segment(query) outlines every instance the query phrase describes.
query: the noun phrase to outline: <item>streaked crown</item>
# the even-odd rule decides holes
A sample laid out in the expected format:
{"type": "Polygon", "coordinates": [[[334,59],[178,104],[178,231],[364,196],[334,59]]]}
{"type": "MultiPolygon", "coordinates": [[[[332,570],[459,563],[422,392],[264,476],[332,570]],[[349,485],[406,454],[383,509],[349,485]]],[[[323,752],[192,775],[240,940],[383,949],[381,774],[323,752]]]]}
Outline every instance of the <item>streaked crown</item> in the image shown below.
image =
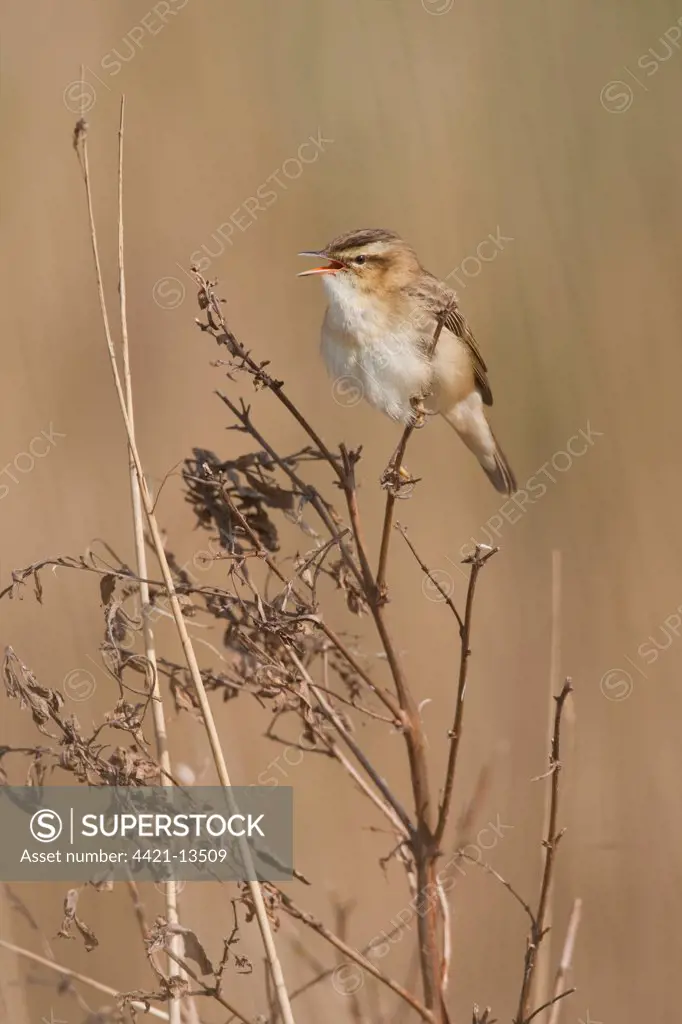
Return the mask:
{"type": "Polygon", "coordinates": [[[412,247],[395,232],[380,228],[367,228],[351,231],[336,237],[322,250],[328,259],[341,263],[349,270],[355,272],[354,276],[360,277],[369,285],[371,281],[376,285],[381,279],[387,286],[390,280],[399,283],[395,278],[403,279],[403,274],[408,276],[421,270],[417,256],[412,247]]]}

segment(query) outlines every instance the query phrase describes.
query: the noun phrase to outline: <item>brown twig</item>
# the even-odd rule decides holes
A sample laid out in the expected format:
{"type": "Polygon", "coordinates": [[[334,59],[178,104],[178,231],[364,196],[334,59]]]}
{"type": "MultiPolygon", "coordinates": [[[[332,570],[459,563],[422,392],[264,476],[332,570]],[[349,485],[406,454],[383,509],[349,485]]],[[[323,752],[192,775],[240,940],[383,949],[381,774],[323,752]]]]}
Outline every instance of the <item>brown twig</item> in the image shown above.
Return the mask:
{"type": "Polygon", "coordinates": [[[477,545],[473,554],[464,560],[471,565],[463,625],[461,631],[461,647],[458,684],[453,724],[450,733],[450,745],[442,797],[434,839],[438,846],[442,842],[449,815],[461,738],[469,658],[471,653],[470,646],[473,606],[477,580],[482,567],[499,550],[495,548],[483,552],[481,547],[477,545]]]}
{"type": "Polygon", "coordinates": [[[361,790],[388,819],[392,826],[403,840],[408,841],[410,833],[405,824],[389,803],[384,803],[376,793],[360,774],[355,767],[343,753],[333,738],[316,730],[316,733],[329,751],[330,755],[338,761],[361,790]]]}
{"type": "Polygon", "coordinates": [[[434,1015],[424,1006],[407,990],[397,982],[380,971],[375,964],[361,953],[351,947],[311,914],[299,908],[286,893],[279,891],[284,906],[291,915],[305,924],[327,941],[348,958],[361,967],[396,994],[413,1008],[423,1020],[434,1023],[434,1015]]]}
{"type": "Polygon", "coordinates": [[[440,980],[440,957],[438,945],[438,913],[435,895],[437,891],[435,863],[437,850],[433,841],[433,826],[424,735],[421,719],[384,617],[384,598],[373,577],[365,547],[360,523],[355,476],[356,455],[341,447],[344,476],[342,482],[361,569],[365,595],[391,671],[401,711],[405,720],[404,734],[407,750],[416,817],[416,827],[413,834],[412,846],[417,872],[417,889],[422,899],[428,901],[425,913],[419,915],[418,927],[421,969],[425,1003],[429,1010],[441,1009],[440,980]]]}
{"type": "Polygon", "coordinates": [[[316,622],[320,628],[358,676],[386,707],[392,714],[396,727],[402,727],[404,723],[404,717],[393,696],[376,685],[362,667],[349,649],[331,627],[322,619],[312,615],[309,620],[316,622]]]}
{"type": "Polygon", "coordinates": [[[510,883],[488,863],[484,861],[477,860],[463,852],[463,850],[458,850],[457,855],[460,859],[464,859],[477,866],[493,877],[503,886],[504,886],[522,908],[529,918],[532,926],[535,926],[535,916],[530,906],[510,883]]]}
{"type": "MultiPolygon", "coordinates": [[[[548,686],[547,743],[549,748],[552,739],[554,714],[554,695],[559,689],[561,681],[561,616],[562,570],[561,552],[555,548],[552,552],[551,567],[551,619],[550,660],[548,686]]],[[[531,994],[531,1004],[547,1003],[551,996],[551,943],[546,943],[540,946],[537,955],[533,988],[531,994]]],[[[550,884],[544,926],[548,932],[553,928],[553,884],[550,884]]],[[[546,834],[551,810],[551,788],[546,786],[543,826],[543,834],[546,834]]]]}
{"type": "Polygon", "coordinates": [[[461,637],[464,630],[464,622],[451,597],[429,568],[423,561],[408,536],[407,530],[397,521],[395,527],[402,536],[422,571],[437,590],[443,599],[444,602],[454,615],[458,623],[461,637]]]}
{"type": "Polygon", "coordinates": [[[558,1000],[562,987],[571,968],[574,948],[582,910],[582,902],[581,898],[576,898],[569,921],[564,945],[559,965],[556,973],[554,985],[554,994],[555,1000],[548,1024],[559,1024],[561,1013],[561,1004],[558,1000]]]}
{"type": "Polygon", "coordinates": [[[376,771],[347,728],[340,717],[326,700],[298,656],[293,649],[289,648],[287,653],[305,681],[315,695],[321,712],[336,729],[349,747],[388,804],[392,807],[405,828],[411,835],[415,831],[409,816],[391,791],[383,777],[376,771]]]}
{"type": "MultiPolygon", "coordinates": [[[[386,586],[386,576],[391,533],[395,506],[400,485],[388,487],[384,517],[376,582],[379,591],[385,598],[386,586]]],[[[405,428],[398,446],[391,462],[390,472],[393,477],[399,480],[407,445],[416,426],[415,421],[405,428]]],[[[433,358],[438,342],[451,307],[447,306],[438,316],[435,330],[428,354],[429,360],[433,358]]]]}
{"type": "Polygon", "coordinates": [[[231,1013],[234,1018],[242,1022],[242,1024],[250,1024],[249,1018],[245,1016],[228,1002],[217,988],[216,986],[211,986],[206,983],[202,979],[192,967],[172,949],[167,949],[166,951],[169,958],[173,960],[183,973],[190,977],[200,986],[200,990],[199,994],[212,998],[231,1013]]]}
{"type": "Polygon", "coordinates": [[[415,428],[415,424],[410,424],[405,428],[393,457],[390,467],[387,471],[396,482],[388,490],[384,514],[377,577],[377,585],[384,599],[386,592],[386,576],[391,533],[394,511],[400,485],[400,475],[403,468],[403,462],[407,445],[415,428]]]}
{"type": "Polygon", "coordinates": [[[308,421],[283,390],[283,382],[275,379],[265,369],[267,363],[258,364],[252,359],[250,354],[241,344],[227,325],[218,300],[211,285],[196,269],[192,269],[199,288],[200,304],[206,313],[208,324],[198,322],[201,329],[209,331],[218,343],[226,345],[232,355],[240,359],[243,367],[253,376],[256,383],[269,389],[279,400],[312,440],[319,452],[328,463],[340,480],[341,474],[338,459],[334,456],[308,421]]]}
{"type": "Polygon", "coordinates": [[[330,535],[336,540],[348,566],[358,582],[362,584],[362,577],[359,569],[334,520],[333,511],[322,499],[319,493],[313,488],[307,485],[298,475],[279,455],[252,423],[247,406],[240,410],[226,395],[217,391],[218,396],[226,405],[246,430],[289,478],[301,495],[305,496],[317,513],[330,535]]]}
{"type": "Polygon", "coordinates": [[[537,1016],[544,1010],[557,1004],[559,1001],[572,994],[576,991],[576,987],[572,987],[554,996],[531,1013],[526,1019],[526,1024],[527,1024],[537,1016]]]}
{"type": "Polygon", "coordinates": [[[557,832],[557,822],[559,802],[559,777],[561,769],[560,746],[562,713],[567,699],[572,691],[571,681],[567,678],[559,695],[555,697],[555,711],[550,756],[551,790],[549,819],[543,844],[545,850],[544,865],[537,908],[527,941],[521,989],[516,1017],[513,1024],[527,1024],[530,1018],[528,1014],[530,998],[537,959],[537,950],[546,933],[545,923],[548,898],[552,881],[557,847],[563,832],[557,832]]]}
{"type": "MultiPolygon", "coordinates": [[[[291,996],[292,1001],[302,995],[316,985],[334,975],[338,967],[331,967],[323,970],[315,977],[304,983],[292,991],[291,996]]],[[[394,926],[389,932],[385,934],[386,939],[390,941],[409,927],[409,923],[401,921],[398,925],[394,926]]],[[[374,939],[357,951],[363,957],[372,952],[375,943],[374,939]]]]}

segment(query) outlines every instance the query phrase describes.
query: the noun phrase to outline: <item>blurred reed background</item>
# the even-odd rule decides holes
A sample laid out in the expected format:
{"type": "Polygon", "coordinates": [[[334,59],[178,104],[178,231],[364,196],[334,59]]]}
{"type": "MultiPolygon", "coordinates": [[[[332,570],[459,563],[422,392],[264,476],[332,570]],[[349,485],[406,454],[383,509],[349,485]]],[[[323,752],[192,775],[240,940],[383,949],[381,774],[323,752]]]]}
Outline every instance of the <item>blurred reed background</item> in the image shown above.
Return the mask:
{"type": "MultiPolygon", "coordinates": [[[[459,297],[491,369],[495,428],[532,503],[506,512],[475,463],[443,425],[433,422],[412,441],[408,465],[423,481],[399,511],[422,555],[463,598],[460,551],[495,528],[502,549],[480,579],[458,806],[486,763],[493,773],[476,829],[499,820],[510,827],[485,856],[529,898],[538,886],[544,790],[530,779],[545,772],[553,550],[562,552],[560,672],[575,680],[575,717],[566,765],[553,950],[557,958],[574,896],[585,900],[573,973],[578,992],[563,1009],[563,1021],[621,1022],[672,1018],[677,1004],[673,988],[682,954],[679,781],[681,543],[679,538],[682,323],[679,96],[682,79],[678,6],[662,0],[645,3],[441,0],[173,0],[156,4],[37,0],[5,10],[3,50],[4,390],[1,447],[2,585],[13,569],[48,555],[81,552],[101,537],[132,562],[125,438],[110,377],[95,292],[81,182],[70,141],[74,121],[85,108],[107,291],[116,300],[115,172],[119,94],[127,101],[125,196],[129,310],[139,445],[154,487],[197,445],[232,454],[241,444],[213,390],[225,384],[213,344],[197,333],[190,260],[209,260],[236,334],[271,366],[329,444],[365,445],[359,472],[369,540],[376,554],[383,499],[377,479],[398,438],[395,426],[332,388],[317,353],[323,294],[311,281],[296,281],[297,255],[354,226],[390,226],[410,240],[434,274],[457,273],[459,297]]],[[[347,844],[370,817],[337,770],[316,760],[287,770],[296,795],[297,866],[316,883],[306,895],[311,910],[329,918],[334,901],[354,900],[348,938],[359,947],[381,933],[406,902],[404,879],[394,865],[384,879],[376,861],[387,839],[368,834],[365,850],[347,844]]],[[[73,708],[84,724],[112,703],[111,685],[97,665],[102,623],[95,580],[63,570],[45,577],[45,600],[2,603],[2,636],[47,686],[76,685],[92,677],[94,695],[73,708]]],[[[519,909],[493,880],[471,870],[455,888],[452,1004],[456,1020],[467,1020],[474,1000],[510,1020],[520,981],[526,923],[519,909]]],[[[433,762],[441,771],[456,668],[451,620],[422,584],[418,567],[395,541],[390,612],[423,708],[433,762]]],[[[85,915],[102,944],[88,956],[77,943],[56,945],[60,960],[119,989],[151,984],[127,899],[92,892],[85,915]]],[[[75,1003],[57,999],[44,974],[2,954],[4,1012],[11,1024],[84,1016],[75,1003]]],[[[281,750],[259,738],[262,718],[245,699],[217,709],[235,782],[255,782],[281,750]]],[[[204,547],[174,472],[157,509],[180,563],[204,547]]],[[[183,895],[182,918],[218,949],[231,912],[212,887],[191,886],[183,895]]],[[[206,783],[213,782],[200,727],[186,716],[171,723],[172,750],[206,783]]],[[[300,1021],[349,1020],[348,999],[325,982],[300,1010],[300,1021]]],[[[61,886],[17,888],[50,937],[61,921],[61,886]]],[[[253,399],[259,422],[290,451],[301,445],[300,433],[266,393],[253,399]]],[[[365,746],[389,776],[404,759],[398,736],[366,728],[365,746]]],[[[24,715],[4,702],[0,742],[35,739],[24,715]]],[[[28,923],[0,903],[3,937],[39,949],[28,923]]],[[[281,934],[287,977],[297,985],[313,973],[295,952],[289,926],[281,934]]],[[[239,977],[230,991],[254,1015],[263,1005],[253,981],[239,977]]],[[[395,977],[408,976],[407,942],[387,960],[395,977]]]]}

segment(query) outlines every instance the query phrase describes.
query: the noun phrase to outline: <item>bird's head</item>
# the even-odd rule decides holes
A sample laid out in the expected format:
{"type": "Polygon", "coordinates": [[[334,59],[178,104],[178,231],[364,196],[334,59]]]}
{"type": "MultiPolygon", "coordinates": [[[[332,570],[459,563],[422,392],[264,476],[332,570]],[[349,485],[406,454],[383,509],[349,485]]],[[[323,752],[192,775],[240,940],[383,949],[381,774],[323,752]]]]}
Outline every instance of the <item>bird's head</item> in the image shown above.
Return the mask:
{"type": "Polygon", "coordinates": [[[324,258],[328,264],[301,272],[298,276],[321,275],[331,294],[338,288],[347,291],[351,288],[361,294],[384,294],[405,287],[415,275],[420,274],[421,268],[415,253],[409,245],[395,233],[384,229],[363,229],[349,232],[334,239],[322,250],[302,252],[298,255],[324,258]]]}

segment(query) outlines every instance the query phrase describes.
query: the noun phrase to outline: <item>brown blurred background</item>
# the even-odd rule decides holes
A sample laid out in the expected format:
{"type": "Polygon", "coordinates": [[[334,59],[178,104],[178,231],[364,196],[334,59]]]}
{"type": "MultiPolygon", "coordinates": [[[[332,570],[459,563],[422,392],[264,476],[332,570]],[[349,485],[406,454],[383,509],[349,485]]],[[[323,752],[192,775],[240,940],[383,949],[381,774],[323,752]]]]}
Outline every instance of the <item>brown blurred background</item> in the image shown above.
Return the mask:
{"type": "MultiPolygon", "coordinates": [[[[7,9],[3,37],[4,396],[1,447],[2,586],[13,569],[48,555],[80,552],[104,537],[126,561],[133,558],[124,434],[115,401],[97,305],[81,182],[70,139],[78,111],[86,109],[107,292],[116,301],[115,174],[119,97],[126,92],[126,244],[131,340],[140,450],[155,487],[197,445],[227,456],[241,446],[213,389],[225,385],[213,345],[192,326],[197,310],[186,267],[209,251],[234,330],[274,370],[329,443],[364,444],[360,476],[368,536],[376,554],[382,502],[377,479],[398,437],[394,424],[334,393],[316,351],[323,293],[312,281],[296,281],[297,250],[321,247],[334,234],[359,226],[389,226],[409,238],[434,274],[457,273],[459,295],[491,369],[495,426],[520,481],[535,497],[521,513],[506,513],[479,468],[443,425],[432,423],[414,439],[408,462],[424,481],[399,511],[422,555],[463,598],[460,551],[496,523],[501,551],[483,574],[478,597],[458,805],[464,804],[482,765],[491,764],[492,778],[476,827],[498,820],[512,826],[485,856],[529,898],[537,892],[544,789],[529,780],[545,771],[553,551],[561,552],[561,672],[575,679],[575,718],[567,754],[552,952],[558,958],[573,897],[585,901],[572,975],[579,992],[565,1003],[562,1020],[615,1022],[672,1019],[682,946],[681,821],[679,806],[680,618],[679,458],[682,299],[679,104],[682,70],[678,6],[661,0],[646,3],[441,0],[172,0],[159,4],[39,0],[7,9]],[[480,262],[476,248],[491,235],[500,239],[494,260],[480,262]],[[249,215],[257,188],[268,207],[249,215]],[[591,430],[589,446],[573,441],[591,430]]],[[[359,947],[383,931],[408,900],[397,865],[384,876],[376,862],[391,840],[365,831],[375,820],[338,770],[313,758],[287,772],[296,797],[297,864],[315,883],[299,900],[331,923],[336,902],[354,901],[348,938],[359,947]]],[[[45,576],[45,601],[2,602],[2,636],[47,686],[62,687],[77,669],[95,680],[95,696],[73,708],[86,725],[113,703],[111,685],[97,665],[102,622],[95,580],[63,571],[45,576]]],[[[471,869],[454,890],[452,1006],[457,1020],[468,1020],[474,1000],[511,1020],[521,976],[526,921],[518,907],[493,880],[471,869]]],[[[423,588],[417,566],[395,542],[390,611],[423,712],[436,779],[442,773],[456,669],[452,621],[423,588]]],[[[85,894],[83,912],[102,943],[88,956],[78,943],[55,943],[59,960],[118,989],[153,986],[126,894],[85,894]]],[[[54,991],[54,977],[2,953],[2,1014],[14,1024],[54,1017],[75,1024],[85,1011],[54,991]]],[[[254,782],[281,750],[260,739],[265,717],[244,700],[217,708],[234,782],[254,782]]],[[[181,912],[216,957],[232,919],[226,894],[195,885],[183,892],[181,912]]],[[[195,528],[176,471],[164,489],[158,513],[181,563],[208,542],[195,528]]],[[[174,755],[207,783],[214,781],[199,725],[186,716],[171,723],[174,755]]],[[[294,1004],[300,1021],[349,1021],[349,1000],[326,981],[294,1004]]],[[[15,887],[49,936],[59,927],[63,886],[15,887]]],[[[314,974],[293,948],[297,934],[326,965],[330,949],[288,925],[280,933],[287,978],[295,987],[314,974]]],[[[268,394],[253,404],[261,424],[288,451],[302,444],[300,433],[268,394]]],[[[390,778],[404,779],[401,738],[365,727],[366,747],[390,778]]],[[[1,936],[40,952],[40,941],[23,919],[0,901],[1,936]]],[[[0,743],[35,740],[26,715],[3,701],[0,743]]],[[[230,997],[248,1014],[264,1012],[262,993],[253,978],[230,980],[230,997]]],[[[395,977],[410,980],[406,940],[381,965],[395,977]]],[[[396,1019],[383,995],[362,1003],[365,1020],[396,1019]]],[[[159,629],[166,655],[177,654],[171,630],[159,629]]],[[[146,896],[154,913],[162,902],[152,889],[146,896]]],[[[101,997],[82,989],[93,1009],[101,997]]],[[[224,1019],[206,1006],[206,1021],[224,1019]]],[[[203,638],[219,646],[218,629],[203,638]]]]}

